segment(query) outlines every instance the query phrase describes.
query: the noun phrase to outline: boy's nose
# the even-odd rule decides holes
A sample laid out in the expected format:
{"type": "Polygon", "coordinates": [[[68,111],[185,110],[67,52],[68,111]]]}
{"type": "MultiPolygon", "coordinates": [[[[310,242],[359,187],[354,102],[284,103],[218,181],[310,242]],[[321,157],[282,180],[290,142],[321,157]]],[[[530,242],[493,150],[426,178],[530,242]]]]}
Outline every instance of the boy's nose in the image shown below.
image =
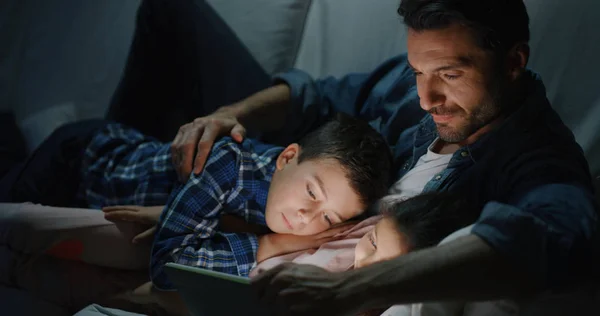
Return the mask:
{"type": "Polygon", "coordinates": [[[313,219],[314,215],[315,212],[305,209],[299,209],[298,212],[298,216],[301,222],[305,224],[308,224],[313,219]]]}

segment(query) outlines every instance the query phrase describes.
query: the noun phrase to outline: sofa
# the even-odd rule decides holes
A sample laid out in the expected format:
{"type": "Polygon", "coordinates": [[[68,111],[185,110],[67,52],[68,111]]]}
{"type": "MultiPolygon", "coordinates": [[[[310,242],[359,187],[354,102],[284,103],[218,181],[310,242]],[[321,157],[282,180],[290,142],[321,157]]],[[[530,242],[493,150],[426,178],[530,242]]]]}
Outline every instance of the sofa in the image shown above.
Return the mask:
{"type": "MultiPolygon", "coordinates": [[[[12,110],[30,149],[34,148],[55,128],[66,121],[103,116],[123,67],[133,31],[135,12],[140,0],[114,0],[92,1],[58,0],[41,1],[27,0],[5,0],[0,3],[0,79],[0,109],[12,110]]],[[[406,50],[406,33],[396,12],[398,0],[365,1],[361,0],[206,0],[216,9],[267,72],[273,74],[292,67],[303,69],[315,77],[338,76],[351,72],[366,72],[387,59],[406,50]]],[[[546,84],[550,101],[575,135],[586,154],[593,174],[600,177],[600,77],[596,75],[600,69],[600,33],[600,2],[593,0],[564,1],[560,0],[525,0],[531,19],[531,48],[530,67],[540,73],[546,84]]]]}
{"type": "MultiPolygon", "coordinates": [[[[140,0],[77,1],[73,0],[0,0],[0,111],[12,111],[29,149],[33,149],[58,126],[67,122],[104,115],[111,95],[117,84],[124,65],[133,30],[136,10],[140,0]]],[[[214,7],[268,73],[273,74],[295,66],[316,77],[337,76],[352,72],[367,72],[387,59],[406,50],[406,32],[395,10],[400,0],[206,0],[214,7]]],[[[545,82],[551,103],[573,132],[585,152],[593,175],[600,179],[600,58],[600,0],[525,0],[531,19],[531,53],[529,66],[541,75],[545,82]]],[[[27,300],[26,294],[12,289],[2,289],[5,293],[0,296],[2,309],[6,302],[15,302],[31,310],[7,309],[13,312],[2,315],[39,315],[34,311],[52,309],[39,306],[33,299],[27,300]]]]}

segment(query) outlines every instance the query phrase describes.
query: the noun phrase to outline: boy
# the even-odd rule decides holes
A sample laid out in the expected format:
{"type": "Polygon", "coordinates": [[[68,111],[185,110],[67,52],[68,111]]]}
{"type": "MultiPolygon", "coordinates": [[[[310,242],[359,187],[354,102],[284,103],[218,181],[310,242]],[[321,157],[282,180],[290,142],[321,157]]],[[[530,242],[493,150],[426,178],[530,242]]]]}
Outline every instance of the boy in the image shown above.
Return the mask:
{"type": "Polygon", "coordinates": [[[192,174],[186,183],[178,185],[170,155],[169,144],[161,143],[145,137],[138,132],[116,124],[110,124],[93,137],[87,149],[82,168],[84,172],[80,195],[93,209],[111,205],[165,205],[160,218],[152,249],[151,276],[154,286],[160,289],[174,289],[163,272],[164,263],[173,262],[246,276],[256,263],[259,237],[251,231],[230,233],[220,227],[221,216],[225,214],[241,217],[246,223],[264,227],[275,233],[298,235],[315,235],[362,213],[368,206],[386,193],[391,171],[391,155],[383,138],[367,124],[347,117],[340,117],[308,135],[299,142],[283,148],[246,140],[240,144],[227,138],[214,145],[203,171],[197,175],[192,174]]]}

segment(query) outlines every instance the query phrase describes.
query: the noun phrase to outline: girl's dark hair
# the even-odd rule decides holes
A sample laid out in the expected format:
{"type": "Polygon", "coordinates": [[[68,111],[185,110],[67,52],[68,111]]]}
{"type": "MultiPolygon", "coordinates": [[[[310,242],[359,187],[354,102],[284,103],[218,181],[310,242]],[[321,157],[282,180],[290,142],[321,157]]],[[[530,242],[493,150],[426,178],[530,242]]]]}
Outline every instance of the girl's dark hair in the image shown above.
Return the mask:
{"type": "Polygon", "coordinates": [[[459,229],[467,226],[475,222],[479,216],[481,210],[476,207],[460,194],[432,192],[419,195],[403,201],[383,203],[383,214],[393,218],[398,228],[407,238],[412,250],[422,249],[436,245],[447,236],[459,229]]]}

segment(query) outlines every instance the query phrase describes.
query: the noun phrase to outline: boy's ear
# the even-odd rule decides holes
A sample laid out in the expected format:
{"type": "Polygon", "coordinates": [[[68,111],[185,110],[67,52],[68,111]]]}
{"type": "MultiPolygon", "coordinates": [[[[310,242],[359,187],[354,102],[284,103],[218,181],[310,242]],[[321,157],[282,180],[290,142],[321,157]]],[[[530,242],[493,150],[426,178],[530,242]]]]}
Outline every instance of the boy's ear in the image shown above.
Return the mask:
{"type": "Polygon", "coordinates": [[[285,168],[286,165],[296,162],[298,157],[300,153],[300,147],[297,143],[293,143],[285,148],[280,154],[277,159],[276,165],[277,169],[277,170],[281,170],[285,168]]]}

